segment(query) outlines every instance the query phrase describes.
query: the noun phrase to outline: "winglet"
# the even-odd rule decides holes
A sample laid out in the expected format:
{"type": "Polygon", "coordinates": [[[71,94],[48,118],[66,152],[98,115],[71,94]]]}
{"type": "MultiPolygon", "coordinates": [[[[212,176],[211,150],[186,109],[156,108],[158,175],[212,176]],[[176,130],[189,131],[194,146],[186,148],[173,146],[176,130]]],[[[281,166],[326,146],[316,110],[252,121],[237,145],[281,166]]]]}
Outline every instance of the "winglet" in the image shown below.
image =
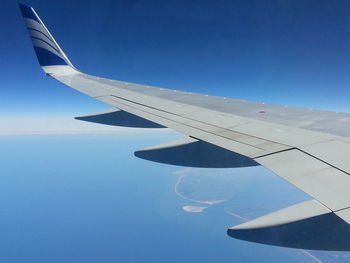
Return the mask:
{"type": "Polygon", "coordinates": [[[68,66],[74,69],[74,67],[57,43],[44,24],[33,8],[29,6],[23,4],[19,4],[19,7],[26,25],[27,29],[33,45],[36,54],[38,59],[39,63],[45,72],[47,72],[46,67],[51,66],[68,66]]]}

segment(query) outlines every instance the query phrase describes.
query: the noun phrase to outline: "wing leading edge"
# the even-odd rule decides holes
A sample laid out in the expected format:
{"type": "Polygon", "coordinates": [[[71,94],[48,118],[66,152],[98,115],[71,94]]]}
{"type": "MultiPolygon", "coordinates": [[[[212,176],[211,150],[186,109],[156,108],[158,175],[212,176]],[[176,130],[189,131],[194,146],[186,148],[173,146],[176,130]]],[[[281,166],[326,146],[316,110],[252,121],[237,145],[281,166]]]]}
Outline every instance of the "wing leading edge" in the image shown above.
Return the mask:
{"type": "Polygon", "coordinates": [[[190,137],[182,141],[139,151],[135,154],[142,158],[171,164],[201,167],[237,167],[252,166],[260,164],[283,178],[314,198],[312,202],[268,215],[228,230],[229,235],[237,238],[276,245],[317,249],[350,250],[350,246],[339,246],[345,243],[349,244],[350,225],[350,163],[348,159],[350,152],[350,114],[319,111],[221,98],[153,87],[96,77],[77,71],[54,39],[33,8],[20,4],[20,9],[30,36],[40,65],[45,73],[59,81],[87,95],[112,106],[117,109],[106,112],[80,117],[78,119],[112,125],[159,128],[169,127],[190,137]],[[318,236],[314,235],[322,224],[327,226],[328,245],[321,245],[318,236]],[[300,242],[300,238],[290,239],[305,228],[313,230],[306,233],[313,237],[300,242]],[[269,236],[277,231],[283,231],[277,243],[261,236],[269,236]],[[225,156],[224,161],[213,162],[212,158],[215,154],[225,156]],[[188,156],[184,158],[179,158],[182,149],[186,149],[188,156]]]}

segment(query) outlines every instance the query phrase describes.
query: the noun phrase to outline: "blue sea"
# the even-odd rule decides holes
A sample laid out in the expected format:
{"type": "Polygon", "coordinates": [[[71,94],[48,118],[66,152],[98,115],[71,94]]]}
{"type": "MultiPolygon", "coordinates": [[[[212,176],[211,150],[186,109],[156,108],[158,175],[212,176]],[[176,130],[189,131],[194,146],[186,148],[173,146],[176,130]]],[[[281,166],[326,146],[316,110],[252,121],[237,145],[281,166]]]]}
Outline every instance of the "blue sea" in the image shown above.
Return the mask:
{"type": "Polygon", "coordinates": [[[349,253],[305,251],[271,246],[232,239],[226,233],[227,228],[244,221],[309,198],[292,186],[260,167],[244,169],[191,169],[148,162],[134,157],[134,151],[176,138],[177,134],[132,134],[69,135],[0,136],[0,262],[51,262],[72,262],[76,263],[103,262],[296,262],[349,262],[349,253]],[[204,212],[186,212],[183,206],[205,206],[204,212]],[[214,199],[226,200],[216,204],[204,204],[199,202],[214,199]],[[176,184],[182,193],[176,194],[176,184]],[[231,215],[227,211],[233,212],[236,216],[231,215]]]}

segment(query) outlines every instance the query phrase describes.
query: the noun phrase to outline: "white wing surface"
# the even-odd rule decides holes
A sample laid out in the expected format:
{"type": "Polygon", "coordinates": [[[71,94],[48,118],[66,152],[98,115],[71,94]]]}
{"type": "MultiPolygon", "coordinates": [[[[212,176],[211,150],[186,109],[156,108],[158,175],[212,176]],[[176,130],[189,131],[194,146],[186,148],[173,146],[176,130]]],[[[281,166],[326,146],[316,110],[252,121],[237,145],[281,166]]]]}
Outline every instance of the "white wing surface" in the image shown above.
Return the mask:
{"type": "Polygon", "coordinates": [[[135,127],[167,127],[187,135],[184,139],[138,151],[134,154],[141,158],[171,164],[198,167],[246,167],[260,164],[299,188],[314,199],[229,229],[228,234],[233,237],[276,245],[315,249],[350,250],[350,134],[350,114],[282,106],[223,98],[141,85],[91,76],[75,69],[36,13],[31,7],[19,5],[31,38],[39,63],[46,74],[70,87],[111,106],[115,109],[109,111],[76,118],[78,119],[111,125],[135,127]],[[266,239],[273,232],[274,238],[266,239]]]}

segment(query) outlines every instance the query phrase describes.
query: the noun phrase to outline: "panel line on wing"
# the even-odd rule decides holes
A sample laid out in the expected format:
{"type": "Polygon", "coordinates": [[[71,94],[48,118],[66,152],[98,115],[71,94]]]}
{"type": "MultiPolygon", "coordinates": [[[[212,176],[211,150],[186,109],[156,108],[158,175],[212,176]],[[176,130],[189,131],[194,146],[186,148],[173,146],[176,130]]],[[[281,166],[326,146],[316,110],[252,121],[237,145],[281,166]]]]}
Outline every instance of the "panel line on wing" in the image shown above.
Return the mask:
{"type": "MultiPolygon", "coordinates": [[[[186,134],[190,134],[194,135],[198,138],[226,149],[248,156],[255,153],[262,151],[256,147],[249,145],[245,145],[239,142],[220,137],[218,135],[209,133],[208,131],[201,130],[197,128],[192,127],[167,118],[163,116],[156,115],[153,113],[148,112],[136,107],[126,104],[122,102],[118,102],[118,108],[143,117],[151,121],[153,121],[177,131],[186,134]]],[[[102,101],[111,104],[107,97],[99,99],[102,101]]],[[[115,103],[117,101],[111,100],[115,103]]]]}
{"type": "MultiPolygon", "coordinates": [[[[218,129],[223,130],[228,130],[221,127],[196,120],[194,120],[190,119],[194,124],[195,123],[204,124],[209,126],[207,127],[212,127],[213,131],[203,130],[202,128],[203,131],[208,132],[214,135],[218,136],[238,142],[246,145],[251,146],[258,148],[262,150],[266,150],[266,149],[258,147],[254,145],[227,137],[217,133],[212,132],[214,131],[218,129]]],[[[111,94],[110,96],[127,102],[151,109],[162,112],[168,114],[177,116],[184,119],[189,119],[185,116],[181,116],[161,109],[157,109],[157,108],[133,101],[111,94]]],[[[258,137],[252,136],[248,136],[250,137],[257,138],[255,139],[266,141],[271,143],[277,145],[275,142],[270,141],[262,139],[258,137]]],[[[198,127],[186,123],[186,125],[190,126],[194,128],[199,129],[198,127]]],[[[247,136],[246,134],[237,132],[233,133],[239,134],[243,136],[247,136]]],[[[164,116],[157,115],[160,117],[165,118],[164,116]]],[[[283,146],[289,147],[291,146],[284,145],[283,146]]],[[[166,118],[168,119],[174,121],[173,119],[166,118]]],[[[181,122],[177,122],[181,124],[183,124],[181,122]]],[[[278,144],[278,145],[282,145],[283,144],[278,144]]]]}
{"type": "Polygon", "coordinates": [[[350,173],[347,173],[349,172],[343,170],[338,167],[331,164],[313,155],[305,151],[298,148],[298,150],[318,160],[330,166],[331,167],[332,167],[348,175],[350,175],[350,173]]]}
{"type": "Polygon", "coordinates": [[[288,151],[296,149],[297,149],[299,148],[291,147],[293,148],[289,148],[278,151],[271,153],[264,154],[262,155],[256,156],[252,159],[256,159],[261,158],[275,154],[277,154],[288,151]]]}

